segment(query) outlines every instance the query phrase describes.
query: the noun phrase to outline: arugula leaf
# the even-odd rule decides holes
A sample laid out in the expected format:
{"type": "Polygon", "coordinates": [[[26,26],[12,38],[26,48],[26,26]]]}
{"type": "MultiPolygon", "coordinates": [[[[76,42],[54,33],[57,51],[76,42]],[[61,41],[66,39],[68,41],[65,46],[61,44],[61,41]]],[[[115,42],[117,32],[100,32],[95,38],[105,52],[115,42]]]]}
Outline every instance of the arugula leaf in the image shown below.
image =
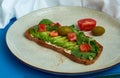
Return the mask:
{"type": "Polygon", "coordinates": [[[46,27],[47,31],[51,31],[59,29],[58,28],[58,26],[51,26],[47,25],[46,27]]]}
{"type": "Polygon", "coordinates": [[[79,31],[76,27],[75,29],[75,25],[70,25],[69,27],[72,31],[78,35],[79,33],[79,31]]]}
{"type": "Polygon", "coordinates": [[[96,53],[100,51],[100,49],[97,45],[96,41],[92,38],[89,38],[89,40],[88,44],[89,44],[91,48],[91,52],[92,52],[96,53]]]}
{"type": "Polygon", "coordinates": [[[84,34],[83,32],[79,32],[79,34],[77,36],[77,40],[76,40],[78,45],[86,43],[88,43],[88,39],[84,34]]]}
{"type": "Polygon", "coordinates": [[[38,32],[38,26],[37,25],[33,27],[32,27],[29,32],[30,32],[30,34],[38,32]]]}
{"type": "Polygon", "coordinates": [[[48,19],[44,19],[40,21],[39,24],[43,24],[50,25],[52,23],[54,23],[50,20],[48,19]]]}

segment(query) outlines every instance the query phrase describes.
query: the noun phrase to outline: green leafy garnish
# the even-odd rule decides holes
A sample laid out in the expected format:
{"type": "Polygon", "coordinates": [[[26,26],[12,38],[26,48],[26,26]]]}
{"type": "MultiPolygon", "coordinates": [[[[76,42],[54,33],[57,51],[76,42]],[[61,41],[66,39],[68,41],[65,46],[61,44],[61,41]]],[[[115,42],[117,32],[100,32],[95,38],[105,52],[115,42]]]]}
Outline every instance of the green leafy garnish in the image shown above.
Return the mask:
{"type": "Polygon", "coordinates": [[[47,31],[51,31],[59,29],[58,28],[58,26],[51,26],[47,25],[46,27],[47,31]]]}
{"type": "Polygon", "coordinates": [[[100,48],[98,47],[96,42],[93,38],[89,38],[89,40],[88,44],[90,45],[91,51],[91,52],[95,52],[96,53],[100,52],[100,48]]]}
{"type": "Polygon", "coordinates": [[[77,49],[72,50],[71,54],[72,52],[72,56],[73,55],[78,58],[85,59],[89,59],[90,60],[94,59],[94,58],[96,55],[96,53],[88,52],[80,52],[79,48],[75,48],[77,49]]]}
{"type": "Polygon", "coordinates": [[[30,29],[30,34],[38,32],[38,26],[37,25],[33,27],[30,29]]]}
{"type": "Polygon", "coordinates": [[[52,23],[54,23],[50,20],[48,19],[44,19],[40,21],[39,24],[43,24],[50,25],[52,23]]]}

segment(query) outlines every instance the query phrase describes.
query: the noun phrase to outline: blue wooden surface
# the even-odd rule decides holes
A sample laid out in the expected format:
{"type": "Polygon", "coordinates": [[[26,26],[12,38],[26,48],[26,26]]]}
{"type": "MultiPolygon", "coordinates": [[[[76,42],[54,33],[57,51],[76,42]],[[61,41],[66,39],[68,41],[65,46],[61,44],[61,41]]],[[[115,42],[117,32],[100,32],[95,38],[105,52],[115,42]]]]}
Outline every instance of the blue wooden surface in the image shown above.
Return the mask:
{"type": "Polygon", "coordinates": [[[109,78],[107,77],[114,78],[119,78],[120,76],[120,64],[114,66],[107,70],[101,71],[103,72],[98,72],[91,74],[83,75],[75,76],[69,77],[71,76],[63,76],[55,75],[43,72],[30,67],[24,64],[20,61],[13,55],[12,54],[7,46],[5,38],[6,37],[6,33],[8,29],[16,20],[16,18],[12,18],[10,22],[5,29],[0,29],[0,78],[92,78],[96,77],[101,78],[109,78]]]}

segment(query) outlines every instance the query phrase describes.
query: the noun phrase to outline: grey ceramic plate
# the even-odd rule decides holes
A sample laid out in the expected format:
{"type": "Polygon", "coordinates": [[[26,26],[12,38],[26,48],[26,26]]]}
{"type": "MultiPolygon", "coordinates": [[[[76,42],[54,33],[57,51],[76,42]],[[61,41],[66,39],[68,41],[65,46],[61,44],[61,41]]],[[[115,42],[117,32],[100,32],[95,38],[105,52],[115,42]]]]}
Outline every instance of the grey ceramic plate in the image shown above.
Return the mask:
{"type": "Polygon", "coordinates": [[[79,74],[88,72],[92,72],[94,71],[103,69],[108,68],[119,63],[120,61],[120,23],[119,23],[107,14],[90,9],[78,7],[52,7],[54,8],[50,8],[38,10],[24,16],[16,21],[9,29],[6,36],[6,41],[8,46],[13,54],[19,59],[25,63],[36,68],[44,70],[48,72],[56,73],[61,74],[79,74]],[[104,26],[104,27],[106,30],[105,34],[101,36],[95,36],[95,37],[89,34],[87,35],[94,37],[99,43],[103,45],[104,48],[102,53],[100,57],[94,64],[90,65],[84,65],[76,63],[72,61],[60,54],[54,51],[40,46],[34,42],[32,41],[30,41],[24,37],[24,32],[30,27],[39,23],[39,21],[43,19],[43,18],[47,18],[50,19],[55,22],[59,22],[63,25],[68,25],[77,24],[77,20],[84,18],[92,18],[96,20],[98,25],[104,26]]]}

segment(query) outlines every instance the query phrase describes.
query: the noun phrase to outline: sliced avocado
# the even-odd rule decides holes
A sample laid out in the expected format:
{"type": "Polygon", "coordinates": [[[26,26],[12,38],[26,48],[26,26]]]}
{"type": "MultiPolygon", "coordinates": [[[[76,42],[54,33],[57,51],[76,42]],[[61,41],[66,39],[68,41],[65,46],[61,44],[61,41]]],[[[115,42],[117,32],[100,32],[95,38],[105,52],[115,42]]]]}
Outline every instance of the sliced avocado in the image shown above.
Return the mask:
{"type": "Polygon", "coordinates": [[[49,41],[50,38],[49,33],[50,32],[39,32],[31,34],[36,38],[40,39],[44,41],[49,41]]]}
{"type": "Polygon", "coordinates": [[[78,47],[78,45],[73,45],[75,46],[67,47],[68,50],[72,50],[78,47]]]}
{"type": "Polygon", "coordinates": [[[65,44],[63,43],[67,41],[66,37],[58,36],[56,37],[52,37],[51,39],[51,43],[56,44],[54,45],[60,46],[61,46],[61,47],[65,44]]]}
{"type": "Polygon", "coordinates": [[[68,41],[63,43],[65,44],[61,47],[67,48],[66,49],[70,50],[77,46],[75,42],[71,42],[68,41]]]}
{"type": "Polygon", "coordinates": [[[65,37],[59,36],[55,37],[51,37],[50,40],[51,43],[56,45],[67,49],[70,50],[77,46],[76,43],[77,42],[73,42],[67,41],[69,40],[65,37]]]}
{"type": "Polygon", "coordinates": [[[51,43],[54,44],[56,43],[56,39],[62,38],[60,37],[62,36],[59,36],[55,37],[51,37],[50,40],[51,43]]]}

